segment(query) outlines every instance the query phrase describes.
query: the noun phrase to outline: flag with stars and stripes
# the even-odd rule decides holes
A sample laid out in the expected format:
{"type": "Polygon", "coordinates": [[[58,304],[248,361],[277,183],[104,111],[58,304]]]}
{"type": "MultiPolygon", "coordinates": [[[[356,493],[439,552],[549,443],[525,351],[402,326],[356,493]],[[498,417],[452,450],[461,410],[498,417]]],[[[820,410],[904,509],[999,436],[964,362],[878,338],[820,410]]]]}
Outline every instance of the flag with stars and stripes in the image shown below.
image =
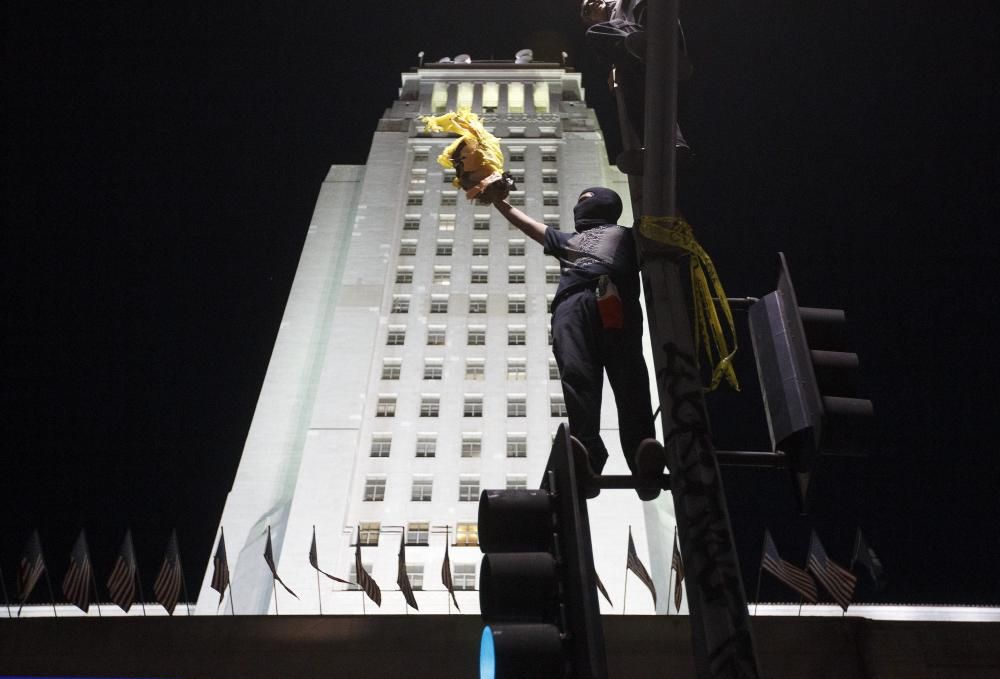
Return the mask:
{"type": "Polygon", "coordinates": [[[166,549],[162,565],[154,583],[153,589],[155,598],[171,616],[179,599],[183,584],[183,574],[176,535],[176,531],[172,531],[166,549]]]}
{"type": "Polygon", "coordinates": [[[441,575],[442,583],[450,594],[451,598],[455,605],[456,609],[460,610],[455,593],[453,578],[451,568],[448,544],[448,540],[446,537],[445,553],[441,571],[441,575]]]}
{"type": "Polygon", "coordinates": [[[70,555],[70,564],[62,583],[62,590],[68,601],[85,612],[89,612],[89,606],[94,594],[93,579],[93,572],[84,531],[82,529],[70,555]]]}
{"type": "Polygon", "coordinates": [[[381,592],[379,586],[373,578],[365,569],[363,565],[361,556],[360,527],[358,529],[358,538],[356,542],[355,563],[355,573],[357,584],[374,603],[379,607],[381,606],[381,592]]]}
{"type": "Polygon", "coordinates": [[[817,599],[817,592],[815,583],[809,573],[797,567],[781,558],[771,537],[769,531],[765,530],[765,538],[764,549],[762,557],[761,568],[771,574],[789,587],[797,592],[808,602],[815,603],[817,599]]]}
{"type": "Polygon", "coordinates": [[[613,607],[613,603],[609,595],[605,586],[602,581],[598,575],[595,570],[594,576],[595,578],[595,583],[597,590],[602,594],[609,604],[613,607]]]}
{"type": "Polygon", "coordinates": [[[220,532],[220,537],[215,555],[213,559],[213,575],[211,583],[211,587],[220,593],[219,604],[220,606],[224,597],[224,593],[230,582],[230,576],[224,538],[224,533],[220,532]]]}
{"type": "Polygon", "coordinates": [[[675,610],[679,612],[683,597],[683,587],[684,571],[681,553],[679,548],[676,530],[675,531],[673,545],[671,568],[675,573],[674,590],[674,598],[675,610]]]}
{"type": "Polygon", "coordinates": [[[314,525],[312,540],[309,555],[309,562],[311,566],[321,574],[334,581],[347,585],[353,584],[347,580],[334,576],[324,571],[319,567],[316,534],[314,525]]]}
{"type": "Polygon", "coordinates": [[[298,597],[283,581],[278,574],[276,569],[276,565],[274,561],[271,537],[271,533],[270,526],[268,526],[267,539],[264,554],[264,559],[272,575],[273,579],[283,586],[285,590],[297,599],[298,597]]]}
{"type": "Polygon", "coordinates": [[[111,601],[116,604],[127,613],[136,600],[137,564],[132,538],[130,530],[127,530],[111,573],[106,583],[111,601]]]}
{"type": "Polygon", "coordinates": [[[827,591],[842,610],[846,611],[851,602],[856,584],[856,576],[833,561],[829,558],[816,533],[812,531],[806,567],[827,591]]]}
{"type": "Polygon", "coordinates": [[[16,587],[16,596],[22,604],[27,600],[46,568],[43,556],[38,531],[34,530],[28,540],[22,553],[17,572],[16,587]]]}
{"type": "Polygon", "coordinates": [[[405,557],[405,535],[401,533],[400,546],[398,556],[398,562],[397,583],[408,605],[414,609],[419,610],[407,571],[405,557]]]}
{"type": "Polygon", "coordinates": [[[653,598],[654,606],[657,600],[657,596],[654,584],[647,570],[640,560],[637,554],[631,532],[631,528],[629,526],[628,551],[626,565],[627,570],[631,570],[649,590],[653,598]]]}

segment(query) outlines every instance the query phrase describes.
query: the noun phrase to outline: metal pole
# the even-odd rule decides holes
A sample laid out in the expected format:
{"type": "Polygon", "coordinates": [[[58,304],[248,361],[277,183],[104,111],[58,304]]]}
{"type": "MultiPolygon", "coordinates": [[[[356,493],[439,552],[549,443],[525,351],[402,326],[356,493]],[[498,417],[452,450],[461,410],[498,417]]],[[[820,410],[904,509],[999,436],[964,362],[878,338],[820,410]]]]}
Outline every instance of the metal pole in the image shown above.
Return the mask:
{"type": "MultiPolygon", "coordinates": [[[[636,238],[643,267],[643,279],[666,448],[682,555],[687,573],[687,584],[695,666],[699,679],[760,677],[746,602],[717,460],[710,439],[687,298],[681,282],[681,267],[688,264],[663,247],[640,236],[636,238]]],[[[647,37],[645,94],[644,167],[641,214],[654,217],[676,217],[674,132],[676,124],[677,38],[678,0],[648,0],[646,33],[647,37]]]]}

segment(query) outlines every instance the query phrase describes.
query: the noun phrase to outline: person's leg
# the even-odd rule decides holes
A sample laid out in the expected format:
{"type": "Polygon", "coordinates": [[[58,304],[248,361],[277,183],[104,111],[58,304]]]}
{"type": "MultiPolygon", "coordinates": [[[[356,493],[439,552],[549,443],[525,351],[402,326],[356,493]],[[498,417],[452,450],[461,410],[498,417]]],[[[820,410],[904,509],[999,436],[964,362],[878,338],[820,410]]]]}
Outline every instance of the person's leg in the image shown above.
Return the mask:
{"type": "Polygon", "coordinates": [[[569,419],[570,431],[588,450],[592,467],[596,473],[600,473],[609,457],[600,435],[600,413],[603,384],[603,374],[595,322],[599,324],[593,292],[583,291],[569,297],[558,305],[552,316],[553,350],[560,372],[563,392],[569,419]]]}
{"type": "Polygon", "coordinates": [[[650,385],[647,367],[642,353],[641,330],[627,325],[623,331],[605,333],[602,344],[602,353],[610,384],[614,393],[618,414],[620,439],[625,457],[630,469],[635,472],[635,456],[640,443],[647,438],[656,438],[650,396],[650,385]]]}

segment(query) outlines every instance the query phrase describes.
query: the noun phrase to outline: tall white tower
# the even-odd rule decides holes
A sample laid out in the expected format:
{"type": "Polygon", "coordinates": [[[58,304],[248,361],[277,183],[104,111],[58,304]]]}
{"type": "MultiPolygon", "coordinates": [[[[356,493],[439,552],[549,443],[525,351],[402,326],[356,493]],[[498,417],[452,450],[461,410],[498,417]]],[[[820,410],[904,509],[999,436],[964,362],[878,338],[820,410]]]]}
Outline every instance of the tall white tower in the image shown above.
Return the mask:
{"type": "MultiPolygon", "coordinates": [[[[475,63],[437,64],[403,74],[399,97],[380,119],[365,166],[333,166],[322,186],[236,477],[222,516],[232,583],[222,604],[210,584],[213,569],[210,559],[198,601],[197,613],[263,614],[277,609],[282,613],[404,613],[406,603],[396,587],[399,540],[405,539],[407,566],[421,612],[456,612],[440,581],[446,542],[461,613],[478,613],[477,501],[482,488],[538,486],[558,423],[565,420],[561,389],[548,338],[548,306],[558,281],[558,264],[489,207],[467,202],[435,159],[453,137],[425,134],[419,116],[470,106],[503,142],[507,165],[519,184],[510,201],[550,225],[571,228],[574,199],[585,187],[605,184],[627,197],[625,177],[608,165],[595,114],[584,104],[580,76],[554,64],[475,63]],[[384,591],[380,610],[357,591],[318,576],[307,560],[314,527],[321,569],[353,581],[355,544],[360,533],[362,561],[384,591]],[[269,526],[279,574],[300,599],[274,589],[263,555],[269,526]]],[[[669,497],[643,505],[631,492],[606,490],[590,507],[596,569],[612,596],[614,608],[601,599],[604,612],[622,612],[628,528],[656,581],[661,612],[666,606],[673,518],[669,497]]],[[[606,473],[628,473],[619,445],[613,396],[606,387],[601,429],[611,456],[606,473]]],[[[650,594],[630,575],[627,613],[654,612],[650,594]]]]}

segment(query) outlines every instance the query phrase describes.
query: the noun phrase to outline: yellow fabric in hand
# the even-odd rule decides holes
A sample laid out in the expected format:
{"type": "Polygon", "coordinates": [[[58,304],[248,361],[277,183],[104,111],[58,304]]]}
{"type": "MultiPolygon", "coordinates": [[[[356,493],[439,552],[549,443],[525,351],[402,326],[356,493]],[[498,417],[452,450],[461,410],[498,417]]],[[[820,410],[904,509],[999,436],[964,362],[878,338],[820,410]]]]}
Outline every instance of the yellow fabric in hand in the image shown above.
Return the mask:
{"type": "Polygon", "coordinates": [[[498,174],[503,172],[504,159],[500,144],[500,140],[485,128],[477,115],[466,107],[437,116],[425,116],[420,119],[425,125],[425,131],[432,133],[441,132],[451,132],[461,136],[447,147],[437,159],[440,165],[449,169],[453,168],[452,156],[458,145],[467,140],[476,141],[477,152],[482,164],[498,174]]]}

